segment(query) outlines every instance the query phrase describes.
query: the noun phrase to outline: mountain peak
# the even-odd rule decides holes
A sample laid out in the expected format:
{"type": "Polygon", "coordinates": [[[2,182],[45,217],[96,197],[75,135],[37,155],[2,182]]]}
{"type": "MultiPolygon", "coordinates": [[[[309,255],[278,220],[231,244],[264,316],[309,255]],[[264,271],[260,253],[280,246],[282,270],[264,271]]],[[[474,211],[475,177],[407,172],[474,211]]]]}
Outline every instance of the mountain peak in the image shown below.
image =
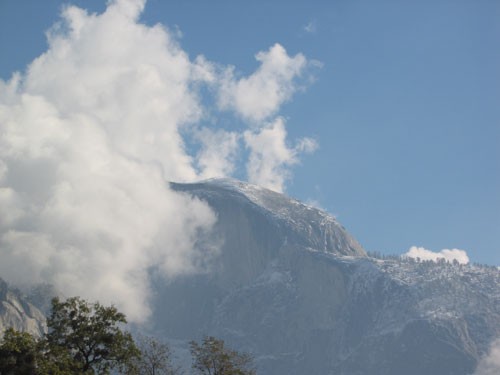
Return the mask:
{"type": "Polygon", "coordinates": [[[249,183],[229,178],[216,178],[193,183],[170,183],[173,190],[186,192],[204,200],[218,212],[222,206],[229,208],[245,207],[249,215],[251,212],[268,221],[270,226],[283,233],[283,241],[295,243],[305,248],[339,255],[366,256],[366,252],[361,246],[332,215],[327,212],[305,204],[297,200],[280,193],[249,183]]]}

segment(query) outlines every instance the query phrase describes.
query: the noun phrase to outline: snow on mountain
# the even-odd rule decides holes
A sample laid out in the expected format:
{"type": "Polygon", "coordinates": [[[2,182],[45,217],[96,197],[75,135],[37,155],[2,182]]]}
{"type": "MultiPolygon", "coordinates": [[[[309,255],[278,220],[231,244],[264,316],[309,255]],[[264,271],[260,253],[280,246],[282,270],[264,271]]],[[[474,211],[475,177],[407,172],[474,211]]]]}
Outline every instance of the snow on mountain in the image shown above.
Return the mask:
{"type": "MultiPolygon", "coordinates": [[[[267,189],[230,179],[214,179],[192,184],[171,183],[171,188],[206,201],[217,216],[217,222],[210,236],[200,246],[218,247],[220,251],[204,273],[167,280],[153,273],[152,278],[154,293],[152,320],[143,329],[168,340],[185,355],[188,341],[206,335],[221,337],[232,347],[249,352],[254,356],[259,374],[414,375],[461,375],[472,374],[481,358],[487,355],[491,345],[500,335],[500,269],[492,267],[432,261],[418,262],[411,258],[391,257],[385,260],[368,256],[356,240],[329,214],[267,189]]],[[[9,303],[22,319],[29,320],[34,314],[29,305],[15,302],[11,294],[0,284],[1,297],[5,312],[9,303]]]]}
{"type": "Polygon", "coordinates": [[[347,233],[334,217],[326,212],[304,204],[296,200],[279,193],[251,184],[232,179],[224,178],[220,179],[212,179],[194,184],[170,184],[176,190],[183,191],[206,200],[212,205],[216,212],[221,208],[225,209],[221,204],[223,200],[230,200],[237,207],[236,203],[242,207],[246,207],[260,214],[263,220],[269,221],[270,225],[278,227],[286,232],[284,240],[320,251],[346,255],[366,256],[366,253],[357,241],[347,233]]]}
{"type": "Polygon", "coordinates": [[[327,213],[258,186],[227,179],[214,179],[195,184],[171,184],[173,188],[207,201],[219,218],[213,235],[221,242],[221,252],[210,273],[159,285],[154,327],[169,338],[187,339],[209,333],[222,337],[231,344],[254,354],[260,374],[367,374],[374,375],[451,374],[458,375],[472,373],[479,359],[486,353],[491,342],[500,335],[500,272],[495,268],[439,262],[417,262],[411,259],[377,259],[368,257],[362,248],[333,217],[327,213]]]}

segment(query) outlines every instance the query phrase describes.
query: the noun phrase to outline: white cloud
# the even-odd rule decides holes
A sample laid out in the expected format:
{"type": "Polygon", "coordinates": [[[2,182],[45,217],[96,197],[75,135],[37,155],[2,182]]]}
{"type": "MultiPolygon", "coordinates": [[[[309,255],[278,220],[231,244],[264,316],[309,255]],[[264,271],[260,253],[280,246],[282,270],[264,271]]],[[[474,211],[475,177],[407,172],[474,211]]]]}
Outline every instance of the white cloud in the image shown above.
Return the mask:
{"type": "Polygon", "coordinates": [[[133,321],[148,315],[148,282],[145,270],[156,265],[169,276],[195,270],[202,253],[196,246],[197,232],[209,230],[215,218],[206,205],[168,190],[165,179],[189,180],[197,177],[178,130],[186,123],[198,119],[202,113],[195,94],[189,89],[193,72],[201,70],[196,62],[192,63],[162,27],[148,28],[134,22],[142,2],[114,2],[102,16],[90,15],[75,7],[65,8],[63,16],[69,30],[51,30],[49,50],[33,62],[22,81],[17,77],[1,86],[8,88],[8,95],[3,95],[0,110],[2,133],[0,144],[2,175],[0,194],[0,211],[9,215],[2,215],[0,238],[2,251],[1,275],[14,282],[51,281],[66,294],[76,294],[119,304],[133,321]]]}
{"type": "Polygon", "coordinates": [[[306,33],[313,34],[317,32],[317,26],[316,21],[309,21],[304,27],[303,25],[303,29],[306,33]]]}
{"type": "Polygon", "coordinates": [[[475,375],[496,375],[500,374],[500,339],[498,339],[492,343],[489,353],[479,361],[478,365],[474,374],[475,375]]]}
{"type": "Polygon", "coordinates": [[[311,139],[305,139],[299,140],[297,146],[291,148],[286,143],[287,134],[283,118],[278,118],[273,122],[268,124],[262,128],[256,131],[246,131],[244,134],[244,140],[247,146],[250,150],[250,156],[247,165],[247,172],[250,182],[260,185],[279,192],[283,191],[286,180],[290,177],[289,167],[298,163],[298,154],[301,152],[311,152],[315,150],[317,146],[316,142],[311,139]]]}
{"type": "Polygon", "coordinates": [[[318,144],[315,139],[310,138],[306,137],[304,138],[299,139],[294,149],[294,150],[296,154],[301,153],[311,153],[318,149],[318,144]]]}
{"type": "MultiPolygon", "coordinates": [[[[146,319],[149,312],[149,270],[156,267],[168,278],[182,273],[199,271],[217,250],[206,240],[216,219],[207,204],[170,190],[166,181],[192,181],[209,176],[230,174],[234,171],[241,133],[199,127],[206,110],[201,103],[199,86],[225,87],[234,98],[228,100],[227,107],[254,121],[274,114],[295,89],[292,81],[303,69],[305,58],[301,55],[290,58],[279,44],[257,56],[262,65],[251,77],[230,83],[227,75],[220,76],[214,64],[201,57],[191,60],[176,42],[175,33],[160,25],[149,27],[138,22],[145,0],[114,0],[103,14],[91,14],[71,5],[63,10],[61,23],[49,30],[49,49],[30,64],[25,74],[16,74],[7,82],[0,80],[0,247],[1,254],[0,276],[14,283],[51,282],[64,293],[116,304],[133,322],[146,319]],[[186,147],[185,135],[191,134],[200,145],[199,154],[191,155],[186,147]],[[249,90],[249,102],[243,98],[245,89],[249,90]],[[262,97],[270,101],[265,104],[259,101],[262,97]]],[[[245,132],[245,140],[251,151],[249,174],[252,180],[270,184],[281,190],[291,165],[297,163],[297,154],[314,149],[314,142],[302,139],[294,149],[286,146],[286,133],[282,120],[277,120],[272,126],[245,132]]]]}
{"type": "Polygon", "coordinates": [[[466,251],[457,249],[444,249],[439,252],[434,252],[421,247],[412,246],[407,253],[403,254],[403,256],[416,259],[417,258],[424,260],[429,260],[436,261],[440,259],[444,259],[449,262],[456,260],[461,264],[465,264],[469,263],[469,258],[466,251]]]}
{"type": "Polygon", "coordinates": [[[276,44],[267,51],[261,51],[255,57],[261,64],[257,71],[248,77],[235,79],[233,69],[228,69],[220,87],[219,104],[221,108],[234,110],[244,118],[253,121],[262,121],[274,114],[285,101],[289,100],[297,88],[295,80],[302,74],[308,62],[301,53],[291,58],[280,44],[276,44]]]}
{"type": "Polygon", "coordinates": [[[200,176],[203,178],[221,177],[231,175],[235,168],[235,160],[238,147],[238,142],[240,137],[238,133],[234,132],[228,132],[221,129],[215,130],[207,128],[203,128],[195,132],[195,137],[202,146],[196,157],[197,163],[200,170],[200,176]]]}

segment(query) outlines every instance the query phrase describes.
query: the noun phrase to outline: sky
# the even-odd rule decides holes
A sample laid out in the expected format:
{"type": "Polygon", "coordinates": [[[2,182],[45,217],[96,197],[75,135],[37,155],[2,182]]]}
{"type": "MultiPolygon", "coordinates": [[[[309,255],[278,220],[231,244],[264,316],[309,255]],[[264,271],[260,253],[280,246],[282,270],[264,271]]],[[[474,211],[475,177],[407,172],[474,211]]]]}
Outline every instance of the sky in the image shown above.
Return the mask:
{"type": "Polygon", "coordinates": [[[416,253],[433,260],[438,254],[459,254],[461,260],[500,265],[500,23],[500,3],[493,1],[229,1],[204,1],[116,0],[108,4],[101,0],[74,1],[0,0],[0,8],[0,222],[0,242],[4,252],[0,273],[17,282],[43,280],[60,286],[83,285],[68,292],[116,301],[132,320],[148,315],[146,301],[140,309],[126,301],[149,299],[146,271],[155,266],[168,277],[204,268],[208,254],[199,233],[208,233],[216,218],[207,205],[164,188],[163,181],[191,181],[220,176],[236,177],[280,191],[331,212],[367,250],[390,254],[416,253]],[[103,278],[101,270],[115,269],[103,278]]]}

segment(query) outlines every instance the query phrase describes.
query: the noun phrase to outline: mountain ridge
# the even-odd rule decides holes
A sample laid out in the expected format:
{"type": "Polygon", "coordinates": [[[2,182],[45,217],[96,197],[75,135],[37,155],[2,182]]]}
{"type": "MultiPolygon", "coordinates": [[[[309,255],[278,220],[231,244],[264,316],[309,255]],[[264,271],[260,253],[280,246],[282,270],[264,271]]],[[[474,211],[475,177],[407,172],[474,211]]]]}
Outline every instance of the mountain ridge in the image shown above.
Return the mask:
{"type": "Polygon", "coordinates": [[[294,227],[303,244],[309,243],[311,248],[327,252],[340,253],[344,255],[363,256],[367,255],[365,251],[361,246],[332,215],[323,210],[305,204],[297,200],[280,193],[255,185],[228,178],[216,178],[194,183],[170,183],[171,188],[175,190],[193,194],[199,198],[206,199],[210,205],[211,195],[222,192],[226,192],[236,197],[245,199],[257,209],[266,212],[279,222],[294,227]]]}
{"type": "Polygon", "coordinates": [[[326,213],[274,192],[233,180],[210,180],[196,184],[173,184],[172,189],[186,192],[207,202],[218,215],[217,231],[230,240],[222,250],[221,263],[226,265],[217,272],[234,274],[245,273],[245,258],[259,252],[263,258],[259,272],[223,292],[216,287],[218,276],[202,278],[201,284],[214,286],[212,297],[204,302],[205,307],[214,304],[211,312],[198,318],[204,322],[192,334],[208,333],[220,336],[242,349],[254,352],[262,374],[369,374],[373,375],[408,374],[470,374],[487,350],[491,341],[500,335],[500,273],[498,269],[437,262],[416,262],[410,258],[386,260],[370,258],[362,248],[333,217],[324,220],[326,213]],[[244,242],[230,241],[235,238],[273,237],[275,242],[246,247],[244,242]],[[243,220],[235,220],[239,214],[261,222],[270,221],[265,227],[243,225],[243,220]],[[225,263],[224,259],[240,249],[245,249],[236,257],[239,261],[225,263]],[[253,204],[241,202],[242,195],[253,204]],[[324,242],[325,235],[332,238],[324,242]],[[234,237],[234,231],[242,234],[234,237]]]}
{"type": "Polygon", "coordinates": [[[170,183],[171,188],[206,202],[218,217],[207,245],[217,244],[219,251],[207,272],[179,277],[171,280],[153,277],[152,317],[144,329],[171,342],[174,349],[186,353],[187,342],[207,334],[222,338],[232,347],[252,353],[260,374],[412,375],[471,375],[493,341],[500,336],[500,272],[498,268],[454,263],[426,261],[420,262],[410,258],[395,257],[384,259],[368,256],[359,243],[331,215],[278,193],[236,180],[217,179],[188,184],[170,183]]]}

